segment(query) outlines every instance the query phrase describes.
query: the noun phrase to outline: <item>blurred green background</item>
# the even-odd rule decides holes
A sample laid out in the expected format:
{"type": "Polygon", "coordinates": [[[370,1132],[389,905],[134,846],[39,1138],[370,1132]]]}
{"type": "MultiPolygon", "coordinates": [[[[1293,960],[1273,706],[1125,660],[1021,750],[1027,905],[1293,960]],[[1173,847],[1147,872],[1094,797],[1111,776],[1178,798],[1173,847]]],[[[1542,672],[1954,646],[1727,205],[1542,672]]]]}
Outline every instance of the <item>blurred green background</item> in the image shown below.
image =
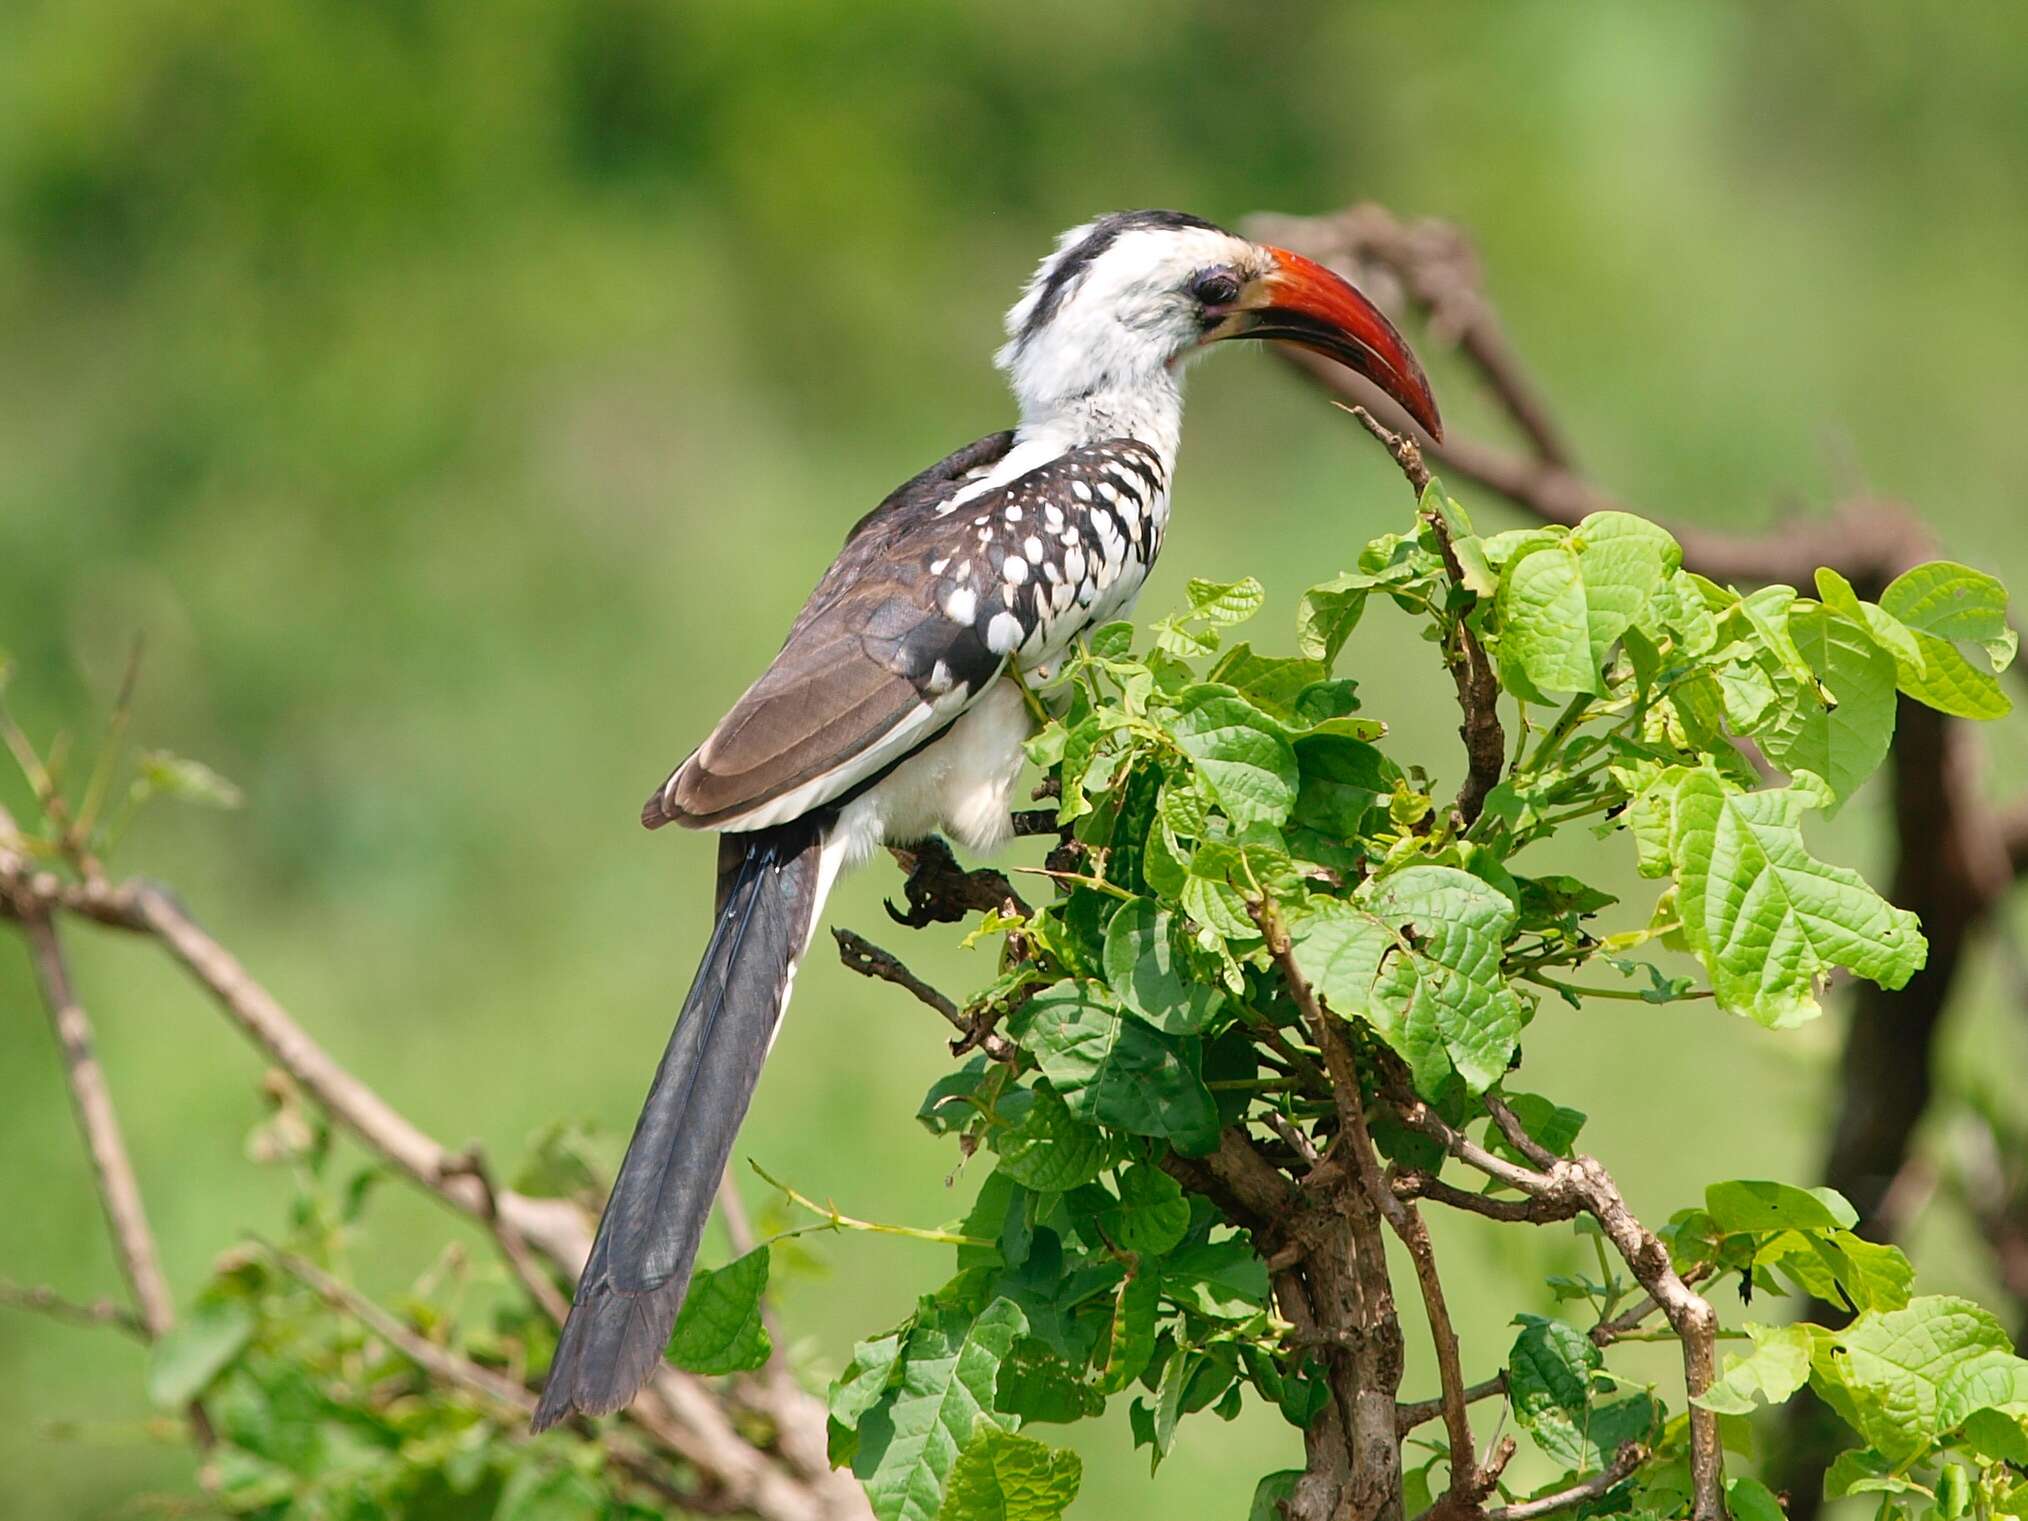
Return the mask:
{"type": "MultiPolygon", "coordinates": [[[[711,843],[637,828],[636,805],[759,668],[848,525],[898,479],[1010,416],[989,359],[1004,308],[1056,230],[1113,206],[1175,205],[1220,219],[1374,199],[1469,226],[1516,342],[1547,382],[1591,472],[1648,509],[1748,527],[1864,487],[1911,500],[1957,555],[2027,587],[2028,12],[2017,4],[1301,5],[555,0],[21,0],[0,9],[0,642],[18,662],[10,702],[39,736],[102,712],[133,634],[149,640],[137,735],[212,763],[246,789],[242,812],[147,815],[123,863],[171,880],[334,1052],[434,1134],[510,1159],[553,1117],[628,1127],[703,937],[711,843]]],[[[1535,1083],[1593,1113],[1588,1139],[1657,1220],[1715,1176],[1812,1177],[1829,1102],[1838,1018],[1777,1037],[1701,1009],[1548,1011],[1529,1044],[1535,1083]]],[[[1189,574],[1262,576],[1275,600],[1256,640],[1287,648],[1296,595],[1405,516],[1402,486],[1364,436],[1266,356],[1226,356],[1196,374],[1177,519],[1145,609],[1164,609],[1189,574]]],[[[75,931],[80,974],[173,1278],[187,1295],[236,1232],[277,1229],[286,1181],[243,1160],[260,1066],[183,980],[146,948],[75,931]]],[[[807,971],[740,1151],[858,1215],[928,1224],[959,1214],[976,1182],[908,1117],[943,1060],[943,1031],[914,1006],[820,959],[807,971]]],[[[143,1438],[142,1355],[126,1342],[0,1317],[0,1507],[20,1521],[133,1514],[137,1494],[190,1490],[191,1459],[143,1438]]],[[[88,1295],[118,1288],[48,1037],[19,954],[0,951],[0,1274],[88,1295]]],[[[1203,1417],[1151,1489],[1121,1420],[1077,1440],[1089,1463],[1081,1513],[1242,1515],[1256,1474],[1298,1459],[1295,1433],[1252,1414],[1230,1428],[1203,1417]]],[[[818,1238],[827,1276],[791,1284],[784,1313],[820,1372],[947,1270],[942,1252],[879,1238],[818,1238]]],[[[1571,1242],[1440,1222],[1471,1377],[1489,1372],[1571,1242]]],[[[1457,772],[1448,680],[1396,620],[1375,616],[1346,659],[1407,757],[1457,772]]],[[[404,1284],[454,1228],[428,1205],[388,1193],[357,1256],[369,1287],[404,1284]]],[[[2014,1064],[2024,1055],[2010,993],[1990,968],[1968,983],[1950,1060],[2014,1064]]],[[[1987,1287],[1980,1251],[1942,1208],[1916,1245],[1934,1287],[1987,1287]]],[[[902,944],[877,907],[893,878],[875,869],[842,890],[830,917],[902,944]]],[[[906,947],[919,968],[954,990],[990,975],[947,934],[906,947]]],[[[1424,348],[1453,427],[1488,423],[1459,365],[1424,348]]],[[[1878,807],[1853,807],[1823,845],[1878,868],[1878,807]]],[[[2017,775],[2023,748],[2004,727],[1987,739],[1999,787],[2017,775]]],[[[1642,915],[1619,841],[1602,852],[1642,915]]],[[[1434,1379],[1415,1333],[1410,1393],[1434,1379]]],[[[1493,527],[1519,519],[1466,493],[1493,527]]]]}

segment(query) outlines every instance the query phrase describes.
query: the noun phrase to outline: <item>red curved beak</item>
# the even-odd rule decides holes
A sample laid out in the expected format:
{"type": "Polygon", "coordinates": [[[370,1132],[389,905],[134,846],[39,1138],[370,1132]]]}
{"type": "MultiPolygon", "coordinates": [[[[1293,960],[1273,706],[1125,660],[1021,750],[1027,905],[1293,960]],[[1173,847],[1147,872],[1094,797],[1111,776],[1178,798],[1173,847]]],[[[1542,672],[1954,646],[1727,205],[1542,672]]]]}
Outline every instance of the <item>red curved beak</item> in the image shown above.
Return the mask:
{"type": "Polygon", "coordinates": [[[1288,341],[1313,350],[1365,376],[1399,404],[1438,443],[1444,438],[1440,416],[1424,371],[1409,346],[1380,309],[1343,278],[1300,254],[1269,246],[1277,267],[1260,282],[1265,300],[1231,336],[1288,341]]]}

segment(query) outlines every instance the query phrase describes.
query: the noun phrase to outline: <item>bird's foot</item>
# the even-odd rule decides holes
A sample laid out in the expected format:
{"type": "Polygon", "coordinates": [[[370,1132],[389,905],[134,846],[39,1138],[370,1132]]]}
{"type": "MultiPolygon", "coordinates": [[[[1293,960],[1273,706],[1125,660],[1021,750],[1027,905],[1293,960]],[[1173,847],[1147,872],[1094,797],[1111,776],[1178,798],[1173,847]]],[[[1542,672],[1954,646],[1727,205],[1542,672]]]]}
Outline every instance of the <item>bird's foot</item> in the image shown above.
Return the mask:
{"type": "Polygon", "coordinates": [[[888,847],[899,865],[909,874],[902,887],[907,904],[905,911],[889,900],[884,905],[894,921],[913,929],[935,923],[961,922],[971,912],[999,911],[1025,915],[1029,910],[1004,873],[986,868],[968,872],[959,866],[948,845],[940,837],[930,836],[912,845],[888,847]]]}

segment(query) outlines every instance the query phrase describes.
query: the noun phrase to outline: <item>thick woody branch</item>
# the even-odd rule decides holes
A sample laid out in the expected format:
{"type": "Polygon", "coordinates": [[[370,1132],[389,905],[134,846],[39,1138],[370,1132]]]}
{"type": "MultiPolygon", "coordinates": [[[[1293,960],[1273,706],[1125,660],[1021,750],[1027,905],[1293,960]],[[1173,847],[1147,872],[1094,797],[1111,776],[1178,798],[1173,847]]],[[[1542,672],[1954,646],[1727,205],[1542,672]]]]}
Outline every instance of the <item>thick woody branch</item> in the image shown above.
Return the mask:
{"type": "MultiPolygon", "coordinates": [[[[1453,1510],[1470,1510],[1492,1488],[1492,1481],[1477,1461],[1457,1338],[1446,1302],[1427,1226],[1413,1204],[1399,1197],[1384,1177],[1367,1125],[1356,1060],[1341,1024],[1324,1010],[1295,960],[1291,940],[1271,902],[1263,898],[1251,909],[1290,992],[1325,1057],[1340,1121],[1339,1146],[1350,1147],[1363,1190],[1411,1255],[1438,1362],[1451,1474],[1447,1500],[1453,1510]]],[[[1393,1415],[1398,1435],[1399,1408],[1393,1415]]]]}
{"type": "Polygon", "coordinates": [[[991,869],[967,870],[960,867],[946,842],[933,835],[912,845],[890,847],[890,853],[907,874],[903,887],[907,910],[898,909],[890,902],[884,906],[896,922],[910,928],[920,928],[932,923],[959,922],[971,912],[1003,912],[1025,914],[1028,908],[1004,874],[991,869]]]}

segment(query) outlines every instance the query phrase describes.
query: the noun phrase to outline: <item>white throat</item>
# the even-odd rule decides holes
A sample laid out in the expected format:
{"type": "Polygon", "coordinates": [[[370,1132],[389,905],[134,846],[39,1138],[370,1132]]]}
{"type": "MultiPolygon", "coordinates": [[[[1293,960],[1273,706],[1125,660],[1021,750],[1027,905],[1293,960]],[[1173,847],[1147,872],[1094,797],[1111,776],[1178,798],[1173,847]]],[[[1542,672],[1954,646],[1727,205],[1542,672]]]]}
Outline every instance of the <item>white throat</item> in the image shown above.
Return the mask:
{"type": "Polygon", "coordinates": [[[1183,406],[1180,369],[1163,366],[1152,375],[1139,375],[1131,383],[1099,388],[1069,396],[1031,396],[1016,383],[1022,414],[1015,442],[1048,448],[1052,455],[1109,438],[1129,437],[1147,445],[1159,455],[1165,475],[1172,477],[1179,441],[1183,406]]]}

